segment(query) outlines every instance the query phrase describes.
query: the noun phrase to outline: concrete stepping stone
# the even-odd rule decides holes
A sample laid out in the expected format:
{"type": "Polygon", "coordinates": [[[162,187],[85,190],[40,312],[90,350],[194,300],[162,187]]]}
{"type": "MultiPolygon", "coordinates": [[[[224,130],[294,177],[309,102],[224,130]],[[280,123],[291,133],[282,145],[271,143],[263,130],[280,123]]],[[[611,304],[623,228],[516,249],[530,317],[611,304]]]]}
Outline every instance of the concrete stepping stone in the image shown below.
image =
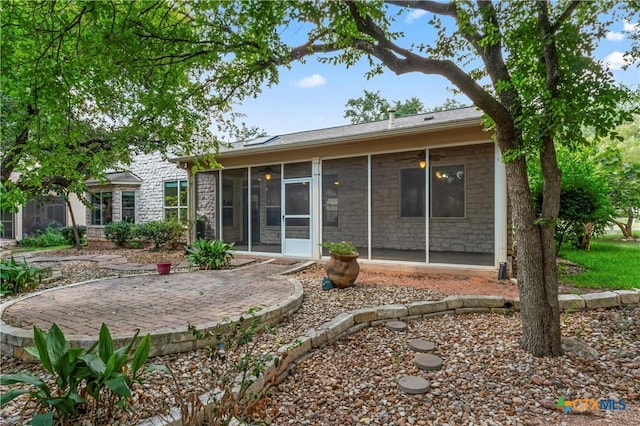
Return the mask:
{"type": "Polygon", "coordinates": [[[418,353],[414,358],[414,362],[417,367],[423,370],[427,370],[429,371],[434,370],[438,370],[442,367],[443,361],[440,357],[432,354],[422,353],[418,353]]]}
{"type": "Polygon", "coordinates": [[[427,392],[429,388],[429,384],[428,381],[421,377],[408,375],[398,378],[398,385],[401,390],[409,394],[423,394],[427,392]]]}
{"type": "Polygon", "coordinates": [[[427,341],[423,339],[413,339],[408,342],[409,347],[415,351],[415,352],[419,352],[424,353],[433,351],[435,347],[435,345],[433,342],[427,341]]]}
{"type": "Polygon", "coordinates": [[[385,325],[389,330],[403,332],[401,331],[406,331],[408,327],[406,323],[402,321],[396,320],[386,321],[385,325]]]}

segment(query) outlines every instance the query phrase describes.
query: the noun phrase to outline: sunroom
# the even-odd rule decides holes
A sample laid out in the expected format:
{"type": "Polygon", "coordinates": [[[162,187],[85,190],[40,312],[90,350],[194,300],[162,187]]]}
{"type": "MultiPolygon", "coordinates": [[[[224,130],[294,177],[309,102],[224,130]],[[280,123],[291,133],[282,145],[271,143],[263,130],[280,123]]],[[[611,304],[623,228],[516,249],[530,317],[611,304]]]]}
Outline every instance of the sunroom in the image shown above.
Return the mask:
{"type": "MultiPolygon", "coordinates": [[[[325,241],[351,241],[358,249],[361,262],[458,266],[477,268],[495,268],[507,259],[507,209],[504,167],[490,135],[482,130],[480,113],[473,107],[455,110],[265,138],[236,144],[216,157],[223,168],[189,173],[189,214],[194,224],[192,235],[233,242],[239,252],[317,259],[328,254],[320,245],[325,241]]],[[[189,171],[196,158],[174,159],[189,171]]]]}

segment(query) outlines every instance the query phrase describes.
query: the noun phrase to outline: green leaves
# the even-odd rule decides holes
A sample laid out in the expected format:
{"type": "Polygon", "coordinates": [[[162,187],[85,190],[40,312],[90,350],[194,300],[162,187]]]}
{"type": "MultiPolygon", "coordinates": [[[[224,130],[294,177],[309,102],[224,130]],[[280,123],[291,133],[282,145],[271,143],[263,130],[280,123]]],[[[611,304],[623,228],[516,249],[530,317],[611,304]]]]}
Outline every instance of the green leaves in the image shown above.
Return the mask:
{"type": "Polygon", "coordinates": [[[186,258],[191,266],[196,266],[200,269],[211,270],[221,269],[229,266],[232,259],[233,259],[234,243],[226,243],[220,240],[207,240],[199,238],[193,242],[191,246],[185,248],[186,258]]]}
{"type": "Polygon", "coordinates": [[[45,269],[38,268],[28,265],[26,261],[19,263],[13,257],[6,259],[0,259],[0,294],[16,294],[29,291],[34,288],[40,283],[41,279],[45,272],[45,269]]]}
{"type": "Polygon", "coordinates": [[[24,373],[0,375],[0,385],[8,385],[20,383],[35,386],[37,390],[33,390],[13,388],[0,396],[0,401],[2,406],[19,396],[26,393],[41,406],[48,409],[47,413],[37,414],[32,418],[32,424],[52,424],[54,411],[63,417],[76,411],[78,405],[92,406],[98,414],[102,391],[107,390],[117,397],[107,399],[110,403],[120,408],[126,407],[126,400],[132,396],[131,389],[132,384],[141,381],[143,374],[153,371],[167,371],[165,366],[152,366],[144,370],[141,369],[147,361],[151,343],[150,335],[146,335],[137,346],[129,367],[126,366],[137,339],[137,332],[129,344],[114,351],[113,341],[107,326],[102,323],[98,343],[88,350],[80,348],[68,348],[64,335],[55,322],[47,333],[34,326],[34,335],[35,347],[25,348],[28,352],[38,358],[45,369],[55,376],[55,385],[50,387],[48,383],[30,374],[24,373]],[[79,386],[83,386],[91,400],[86,400],[80,396],[79,386]]]}

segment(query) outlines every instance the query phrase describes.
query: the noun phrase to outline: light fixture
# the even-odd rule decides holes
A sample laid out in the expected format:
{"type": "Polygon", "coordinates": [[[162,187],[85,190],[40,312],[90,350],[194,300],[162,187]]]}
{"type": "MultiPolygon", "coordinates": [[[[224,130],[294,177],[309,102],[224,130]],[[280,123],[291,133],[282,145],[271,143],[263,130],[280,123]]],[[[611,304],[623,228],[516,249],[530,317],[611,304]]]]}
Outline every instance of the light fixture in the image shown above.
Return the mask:
{"type": "Polygon", "coordinates": [[[273,173],[270,167],[266,167],[264,171],[264,176],[267,181],[270,181],[272,178],[273,173]]]}
{"type": "Polygon", "coordinates": [[[340,181],[337,180],[333,181],[333,184],[336,186],[340,185],[339,184],[339,182],[340,181]]]}
{"type": "Polygon", "coordinates": [[[418,164],[421,169],[425,169],[427,164],[426,157],[424,152],[422,152],[418,154],[418,164]]]}

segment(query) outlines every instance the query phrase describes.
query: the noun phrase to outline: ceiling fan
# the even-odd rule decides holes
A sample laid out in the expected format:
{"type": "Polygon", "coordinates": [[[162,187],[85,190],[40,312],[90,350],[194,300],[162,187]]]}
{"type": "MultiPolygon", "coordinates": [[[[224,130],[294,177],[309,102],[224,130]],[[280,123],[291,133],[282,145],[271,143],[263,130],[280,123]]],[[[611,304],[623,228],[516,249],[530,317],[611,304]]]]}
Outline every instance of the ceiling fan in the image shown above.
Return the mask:
{"type": "MultiPolygon", "coordinates": [[[[426,168],[427,163],[425,153],[424,151],[418,151],[415,156],[396,160],[399,161],[410,161],[417,164],[421,168],[426,168]]],[[[444,155],[436,154],[429,154],[429,161],[433,162],[438,161],[446,157],[444,155]]]]}

